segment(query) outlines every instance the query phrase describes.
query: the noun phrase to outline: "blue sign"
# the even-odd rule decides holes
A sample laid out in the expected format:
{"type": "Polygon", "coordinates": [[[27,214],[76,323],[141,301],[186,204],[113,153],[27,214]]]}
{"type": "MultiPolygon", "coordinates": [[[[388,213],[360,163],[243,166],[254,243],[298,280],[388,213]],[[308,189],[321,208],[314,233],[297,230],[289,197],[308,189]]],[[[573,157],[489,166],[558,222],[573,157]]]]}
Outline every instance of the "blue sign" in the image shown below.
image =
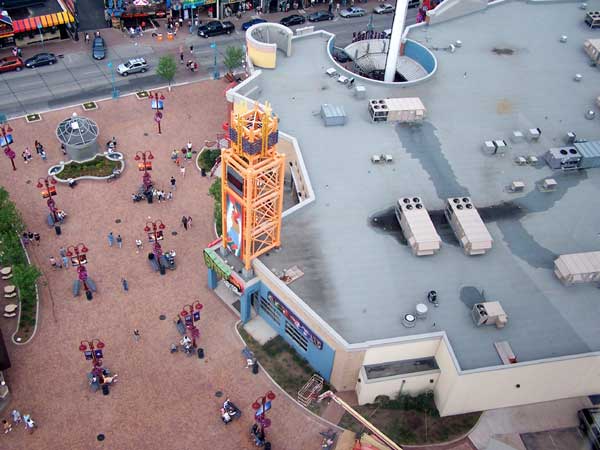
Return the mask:
{"type": "Polygon", "coordinates": [[[161,100],[152,100],[151,105],[152,109],[157,109],[162,110],[163,108],[163,101],[161,100]],[[157,101],[158,103],[158,108],[157,105],[157,101]]]}
{"type": "Polygon", "coordinates": [[[185,320],[186,325],[192,325],[193,323],[193,317],[189,314],[184,317],[184,322],[185,320]]]}
{"type": "Polygon", "coordinates": [[[84,352],[85,359],[87,360],[91,360],[93,359],[93,355],[91,351],[88,350],[84,352]]]}
{"type": "Polygon", "coordinates": [[[95,349],[94,352],[95,357],[98,359],[102,359],[103,357],[103,353],[101,349],[95,349]]]}
{"type": "Polygon", "coordinates": [[[4,147],[13,143],[13,138],[11,134],[7,134],[5,139],[4,136],[0,136],[0,146],[3,147],[4,147]]]}
{"type": "Polygon", "coordinates": [[[200,319],[200,313],[199,311],[195,311],[193,314],[193,320],[195,321],[199,321],[200,319]]]}
{"type": "MultiPolygon", "coordinates": [[[[263,411],[262,404],[256,412],[255,415],[256,419],[257,418],[263,414],[263,411]]],[[[265,410],[265,412],[271,409],[271,401],[267,401],[265,404],[264,412],[265,410]]]]}

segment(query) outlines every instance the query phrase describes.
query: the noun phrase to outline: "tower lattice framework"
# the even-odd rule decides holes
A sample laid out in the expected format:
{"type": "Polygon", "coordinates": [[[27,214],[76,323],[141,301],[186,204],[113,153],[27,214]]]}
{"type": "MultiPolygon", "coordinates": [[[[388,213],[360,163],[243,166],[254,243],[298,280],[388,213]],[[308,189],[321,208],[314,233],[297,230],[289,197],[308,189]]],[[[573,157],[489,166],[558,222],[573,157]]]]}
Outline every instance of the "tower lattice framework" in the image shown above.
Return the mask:
{"type": "Polygon", "coordinates": [[[278,140],[278,118],[274,116],[268,103],[262,109],[257,103],[251,110],[243,103],[236,106],[231,114],[229,128],[230,148],[221,150],[222,179],[222,246],[227,247],[243,261],[245,268],[249,270],[253,259],[281,244],[281,219],[283,206],[284,166],[285,156],[277,152],[276,148],[278,140]]]}

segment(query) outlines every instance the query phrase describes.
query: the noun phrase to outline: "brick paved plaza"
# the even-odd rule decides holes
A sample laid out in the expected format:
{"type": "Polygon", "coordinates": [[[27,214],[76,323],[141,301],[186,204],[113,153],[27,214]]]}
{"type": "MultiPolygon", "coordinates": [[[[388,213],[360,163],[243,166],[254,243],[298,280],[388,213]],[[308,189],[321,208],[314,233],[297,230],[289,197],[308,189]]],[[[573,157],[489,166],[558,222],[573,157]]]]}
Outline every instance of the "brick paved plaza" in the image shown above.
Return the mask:
{"type": "Polygon", "coordinates": [[[234,331],[235,317],[206,286],[206,270],[201,256],[204,246],[215,239],[212,222],[212,199],[206,194],[211,180],[201,177],[194,164],[188,164],[184,180],[169,157],[173,148],[182,148],[190,137],[196,150],[208,139],[213,140],[226,119],[225,82],[211,81],[175,88],[166,94],[162,136],[157,135],[148,100],[140,101],[133,96],[102,102],[98,110],[86,113],[79,107],[44,114],[41,122],[27,125],[23,119],[10,121],[14,131],[17,172],[12,171],[8,160],[0,154],[0,184],[6,187],[22,213],[27,228],[42,234],[40,247],[30,247],[30,254],[44,275],[40,278],[41,307],[37,336],[27,345],[17,346],[9,341],[17,321],[3,318],[1,324],[13,366],[5,373],[13,396],[4,416],[13,408],[32,415],[39,427],[31,436],[21,427],[0,438],[0,449],[36,450],[147,449],[253,449],[249,434],[253,412],[250,406],[255,398],[273,388],[278,395],[274,403],[268,437],[275,449],[319,448],[319,432],[327,428],[272,386],[265,374],[253,375],[240,356],[242,345],[234,331]],[[55,134],[56,124],[74,112],[95,120],[100,128],[101,147],[114,135],[118,139],[118,150],[126,154],[127,168],[116,182],[83,181],[73,189],[58,184],[57,206],[69,214],[60,237],[46,226],[47,207],[35,185],[39,176],[45,176],[49,166],[63,159],[55,134]],[[52,271],[47,260],[50,255],[58,256],[59,247],[81,242],[89,247],[87,270],[99,288],[92,302],[72,297],[71,286],[77,274],[73,268],[52,271]],[[200,323],[201,345],[206,351],[205,360],[169,352],[170,344],[180,340],[173,321],[183,305],[198,300],[205,305],[200,323]],[[101,338],[106,344],[104,364],[120,377],[108,396],[90,392],[85,374],[92,368],[78,349],[81,339],[101,338]],[[155,156],[152,176],[156,186],[168,192],[171,175],[178,179],[173,201],[158,204],[132,203],[130,196],[142,181],[132,156],[138,151],[151,150],[155,156]],[[162,220],[166,225],[163,249],[177,251],[177,269],[162,276],[152,271],[145,257],[149,248],[143,230],[147,218],[162,220]],[[214,395],[221,390],[243,410],[242,418],[225,427],[219,416],[220,399],[214,395]],[[46,163],[34,154],[33,162],[25,166],[20,156],[26,144],[33,150],[34,139],[42,141],[49,155],[46,163]],[[108,247],[107,232],[123,235],[123,249],[108,247]],[[185,232],[180,221],[183,214],[193,217],[193,228],[185,232]],[[135,238],[144,240],[144,250],[136,255],[135,238]],[[129,281],[129,292],[124,292],[120,284],[123,277],[129,281]],[[140,329],[141,339],[136,343],[133,338],[133,329],[140,329]],[[103,443],[95,439],[99,433],[106,434],[103,443]]]}

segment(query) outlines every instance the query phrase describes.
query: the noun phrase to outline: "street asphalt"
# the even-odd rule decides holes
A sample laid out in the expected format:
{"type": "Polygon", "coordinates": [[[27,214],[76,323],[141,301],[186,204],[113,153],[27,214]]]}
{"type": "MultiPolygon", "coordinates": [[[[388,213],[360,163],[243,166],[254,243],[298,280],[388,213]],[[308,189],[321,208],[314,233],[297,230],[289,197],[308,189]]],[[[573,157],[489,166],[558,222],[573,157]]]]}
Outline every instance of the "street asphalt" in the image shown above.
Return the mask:
{"type": "MultiPolygon", "coordinates": [[[[45,48],[26,48],[24,58],[32,56],[36,52],[46,51],[55,52],[60,59],[55,65],[0,74],[0,111],[10,117],[48,110],[111,96],[114,88],[119,91],[120,95],[165,85],[165,81],[158,76],[155,71],[159,57],[169,52],[162,51],[151,41],[140,41],[126,38],[122,39],[118,38],[115,43],[108,42],[107,58],[99,62],[92,58],[88,47],[77,46],[75,51],[60,53],[60,44],[48,43],[45,48]],[[133,57],[144,57],[150,65],[148,72],[123,77],[112,73],[107,64],[110,60],[115,67],[133,57]]],[[[189,46],[194,45],[193,58],[200,64],[200,72],[192,74],[181,65],[175,77],[174,83],[211,78],[213,73],[214,50],[209,47],[211,42],[217,42],[219,71],[222,75],[226,71],[222,63],[224,51],[227,46],[244,44],[244,34],[240,24],[254,16],[247,15],[239,21],[235,20],[236,32],[229,36],[220,36],[210,39],[204,39],[186,32],[180,43],[186,47],[185,59],[190,58],[189,46]]],[[[365,30],[370,20],[370,16],[346,19],[338,17],[331,21],[312,24],[317,29],[324,29],[336,34],[336,46],[344,46],[351,42],[353,32],[365,30]]],[[[392,15],[373,15],[373,27],[377,31],[391,28],[392,15]]],[[[416,9],[409,10],[408,24],[414,23],[416,9]]],[[[275,21],[281,15],[262,15],[275,21]]],[[[171,48],[170,53],[178,57],[178,50],[171,48]]]]}

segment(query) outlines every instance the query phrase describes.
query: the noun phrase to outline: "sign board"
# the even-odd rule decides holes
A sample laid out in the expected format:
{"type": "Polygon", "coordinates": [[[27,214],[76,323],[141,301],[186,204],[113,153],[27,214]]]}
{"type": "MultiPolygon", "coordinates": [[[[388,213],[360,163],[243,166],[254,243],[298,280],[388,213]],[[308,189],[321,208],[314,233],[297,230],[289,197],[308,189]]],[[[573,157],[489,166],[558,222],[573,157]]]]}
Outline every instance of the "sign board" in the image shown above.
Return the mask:
{"type": "Polygon", "coordinates": [[[97,359],[102,359],[103,357],[103,351],[100,349],[96,349],[94,350],[94,354],[96,358],[97,359]]]}
{"type": "Polygon", "coordinates": [[[194,311],[193,314],[193,320],[195,321],[199,321],[200,319],[200,311],[194,311]]]}
{"type": "MultiPolygon", "coordinates": [[[[255,415],[256,419],[257,418],[263,414],[263,409],[262,404],[256,412],[255,415]]],[[[267,401],[265,404],[264,412],[265,412],[271,409],[271,401],[267,401]]]]}
{"type": "Polygon", "coordinates": [[[92,360],[93,358],[93,356],[92,351],[88,350],[83,352],[86,360],[92,360]]]}
{"type": "Polygon", "coordinates": [[[151,104],[152,109],[157,110],[162,110],[163,108],[163,101],[161,100],[153,100],[152,99],[151,104]]]}
{"type": "Polygon", "coordinates": [[[4,136],[0,136],[0,146],[3,147],[4,147],[13,143],[13,139],[12,134],[7,134],[5,139],[4,136]]]}

